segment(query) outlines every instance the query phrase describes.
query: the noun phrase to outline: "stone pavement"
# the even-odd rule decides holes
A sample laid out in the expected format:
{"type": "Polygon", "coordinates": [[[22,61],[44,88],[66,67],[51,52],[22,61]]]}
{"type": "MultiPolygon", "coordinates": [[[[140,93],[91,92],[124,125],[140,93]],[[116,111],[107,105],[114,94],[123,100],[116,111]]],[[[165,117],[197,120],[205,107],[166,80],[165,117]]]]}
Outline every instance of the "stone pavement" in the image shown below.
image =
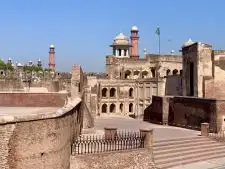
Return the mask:
{"type": "Polygon", "coordinates": [[[195,131],[187,129],[170,126],[166,126],[148,123],[141,120],[138,120],[127,117],[122,116],[118,116],[114,115],[116,116],[102,117],[98,117],[95,121],[95,128],[96,134],[103,134],[104,127],[115,127],[119,130],[139,131],[139,129],[144,129],[148,128],[153,129],[154,139],[155,140],[161,140],[174,138],[178,138],[189,137],[197,136],[201,133],[199,131],[195,131]]]}
{"type": "Polygon", "coordinates": [[[209,160],[202,162],[194,163],[182,166],[179,166],[171,168],[172,169],[225,169],[225,158],[221,158],[217,159],[209,160]]]}

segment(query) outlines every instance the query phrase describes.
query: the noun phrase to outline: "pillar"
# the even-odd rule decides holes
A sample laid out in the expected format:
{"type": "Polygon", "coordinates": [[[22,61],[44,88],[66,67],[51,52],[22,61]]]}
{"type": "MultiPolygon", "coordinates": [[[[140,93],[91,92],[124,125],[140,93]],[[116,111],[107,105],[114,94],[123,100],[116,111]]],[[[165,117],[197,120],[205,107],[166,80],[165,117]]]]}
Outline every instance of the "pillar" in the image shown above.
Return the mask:
{"type": "Polygon", "coordinates": [[[109,128],[105,127],[104,130],[105,138],[108,139],[112,139],[116,137],[117,135],[117,128],[107,127],[109,128]]]}
{"type": "Polygon", "coordinates": [[[153,145],[153,129],[140,129],[140,132],[141,136],[145,136],[144,141],[144,148],[151,149],[153,145]]]}
{"type": "Polygon", "coordinates": [[[124,49],[121,49],[121,56],[124,57],[124,49]]]}
{"type": "Polygon", "coordinates": [[[201,123],[201,136],[207,136],[205,137],[209,136],[209,123],[201,123]]]}

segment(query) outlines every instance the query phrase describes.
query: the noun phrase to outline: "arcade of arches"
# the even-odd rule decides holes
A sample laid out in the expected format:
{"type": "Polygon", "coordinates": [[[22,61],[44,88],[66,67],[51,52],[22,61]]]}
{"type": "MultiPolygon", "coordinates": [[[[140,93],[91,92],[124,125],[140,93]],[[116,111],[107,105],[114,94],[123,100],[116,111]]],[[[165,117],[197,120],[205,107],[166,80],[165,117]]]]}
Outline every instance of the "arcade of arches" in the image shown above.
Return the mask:
{"type": "MultiPolygon", "coordinates": [[[[110,88],[110,90],[106,89],[108,88],[103,88],[102,91],[102,96],[103,98],[110,97],[117,97],[116,94],[116,89],[114,88],[110,88]],[[109,94],[108,92],[109,90],[109,94]]],[[[134,97],[134,90],[135,89],[131,88],[129,90],[129,97],[134,97]]]]}
{"type": "MultiPolygon", "coordinates": [[[[117,105],[113,103],[109,103],[109,104],[104,103],[103,105],[102,103],[101,109],[101,113],[119,113],[123,113],[125,109],[124,108],[125,105],[122,103],[118,104],[118,112],[117,111],[117,105]]],[[[132,113],[134,112],[134,105],[133,103],[129,103],[127,108],[127,112],[132,113]]]]}
{"type": "MultiPolygon", "coordinates": [[[[142,79],[151,78],[155,78],[157,74],[156,70],[157,69],[153,67],[150,71],[145,70],[141,71],[137,70],[128,70],[124,71],[124,78],[127,79],[142,79]]],[[[173,70],[167,69],[166,72],[161,72],[160,70],[159,74],[162,74],[164,76],[173,75],[177,75],[178,73],[182,74],[182,70],[179,70],[179,71],[176,69],[173,70]]],[[[120,74],[121,76],[121,73],[120,74]]]]}

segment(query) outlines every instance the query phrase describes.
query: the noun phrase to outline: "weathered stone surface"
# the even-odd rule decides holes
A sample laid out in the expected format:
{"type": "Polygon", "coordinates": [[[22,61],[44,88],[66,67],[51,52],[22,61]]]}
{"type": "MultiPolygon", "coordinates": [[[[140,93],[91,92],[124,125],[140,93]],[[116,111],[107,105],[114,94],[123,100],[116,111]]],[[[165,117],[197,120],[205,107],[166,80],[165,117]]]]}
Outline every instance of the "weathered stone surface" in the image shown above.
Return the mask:
{"type": "Polygon", "coordinates": [[[97,154],[93,154],[82,156],[71,156],[71,169],[155,169],[155,168],[152,155],[148,150],[144,149],[138,149],[140,150],[126,151],[107,153],[97,154]]]}
{"type": "Polygon", "coordinates": [[[82,125],[81,115],[82,111],[79,106],[80,100],[76,100],[75,102],[69,104],[63,108],[56,112],[47,113],[45,117],[43,111],[43,116],[38,116],[30,118],[28,114],[26,119],[26,117],[14,118],[10,121],[4,122],[0,124],[0,164],[1,168],[8,169],[29,169],[31,168],[40,169],[44,168],[49,169],[70,169],[70,162],[71,146],[72,140],[80,134],[80,130],[82,125]]]}
{"type": "Polygon", "coordinates": [[[151,107],[151,109],[146,109],[145,113],[146,113],[145,121],[156,122],[154,121],[163,123],[162,119],[163,115],[168,117],[168,123],[174,125],[196,129],[200,129],[202,123],[206,122],[209,123],[210,129],[214,131],[219,131],[224,128],[224,123],[223,123],[225,116],[225,100],[209,99],[205,98],[185,97],[171,97],[168,102],[161,101],[167,97],[154,97],[151,107]]]}
{"type": "Polygon", "coordinates": [[[14,92],[1,92],[0,95],[0,106],[11,107],[61,107],[65,105],[67,98],[68,93],[32,93],[14,92]]]}

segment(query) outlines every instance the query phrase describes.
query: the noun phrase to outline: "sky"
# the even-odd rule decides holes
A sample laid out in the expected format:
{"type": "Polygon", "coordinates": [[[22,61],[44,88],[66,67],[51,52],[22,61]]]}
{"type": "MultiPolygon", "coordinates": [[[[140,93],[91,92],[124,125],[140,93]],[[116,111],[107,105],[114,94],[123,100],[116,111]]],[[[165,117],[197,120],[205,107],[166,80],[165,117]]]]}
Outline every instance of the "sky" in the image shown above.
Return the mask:
{"type": "Polygon", "coordinates": [[[14,62],[17,61],[22,63],[26,63],[30,60],[35,62],[40,58],[46,67],[48,63],[49,44],[55,44],[56,60],[56,71],[66,71],[70,72],[73,64],[80,64],[84,71],[102,72],[105,71],[105,56],[112,54],[112,49],[108,46],[112,44],[113,38],[121,32],[130,37],[130,29],[135,24],[139,29],[140,40],[139,45],[140,56],[143,57],[143,49],[146,48],[149,53],[158,53],[158,40],[155,32],[158,25],[160,26],[161,34],[161,53],[168,53],[172,50],[178,52],[183,43],[190,38],[194,41],[204,42],[213,45],[213,49],[225,49],[225,31],[224,12],[225,0],[138,0],[53,0],[0,0],[0,57],[6,62],[10,56],[14,62]]]}

